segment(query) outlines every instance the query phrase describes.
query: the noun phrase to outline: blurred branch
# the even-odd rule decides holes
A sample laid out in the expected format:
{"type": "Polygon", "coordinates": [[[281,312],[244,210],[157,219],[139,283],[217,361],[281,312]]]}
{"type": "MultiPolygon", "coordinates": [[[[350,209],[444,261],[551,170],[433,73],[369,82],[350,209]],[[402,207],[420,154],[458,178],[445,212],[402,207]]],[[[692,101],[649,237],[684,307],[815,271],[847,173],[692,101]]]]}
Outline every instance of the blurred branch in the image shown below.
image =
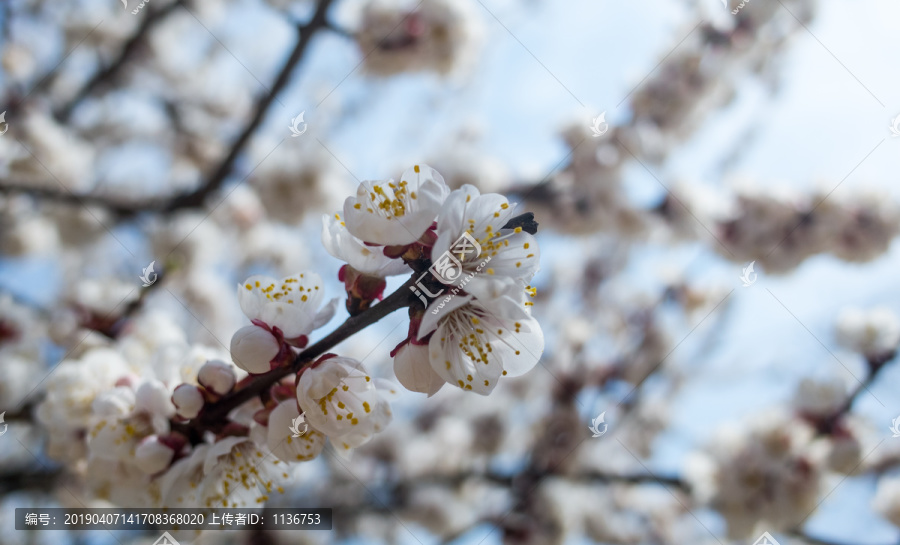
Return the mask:
{"type": "Polygon", "coordinates": [[[812,545],[852,545],[852,543],[830,540],[812,536],[806,533],[802,530],[793,530],[785,533],[787,535],[812,545]]]}
{"type": "Polygon", "coordinates": [[[14,422],[19,423],[28,423],[32,421],[32,412],[44,398],[45,394],[44,392],[37,392],[23,403],[20,406],[16,411],[12,412],[6,411],[4,415],[5,422],[10,423],[14,422]]]}
{"type": "Polygon", "coordinates": [[[10,493],[24,490],[35,491],[40,491],[51,495],[58,481],[63,475],[62,469],[54,469],[39,471],[26,471],[19,469],[13,468],[8,471],[0,473],[0,495],[6,495],[10,493]]]}
{"type": "Polygon", "coordinates": [[[139,50],[149,35],[150,31],[160,23],[178,7],[183,5],[186,0],[177,0],[158,9],[152,10],[146,14],[137,30],[123,45],[117,57],[105,68],[99,71],[69,100],[55,111],[54,116],[61,122],[67,122],[74,108],[90,95],[98,90],[111,83],[127,63],[139,50]]]}
{"type": "MultiPolygon", "coordinates": [[[[649,473],[622,474],[608,473],[597,471],[586,471],[576,473],[555,475],[556,478],[579,483],[602,484],[629,484],[633,485],[646,484],[659,484],[672,486],[688,493],[690,489],[688,484],[678,476],[656,476],[649,473]]],[[[520,475],[506,475],[490,472],[483,473],[473,472],[464,472],[453,475],[429,477],[420,477],[413,482],[417,485],[440,484],[450,486],[458,486],[471,479],[480,479],[506,487],[512,487],[520,475]]],[[[402,486],[406,483],[402,482],[397,485],[402,486]]]]}
{"type": "Polygon", "coordinates": [[[892,361],[896,359],[896,351],[877,359],[871,359],[867,361],[869,370],[868,376],[862,381],[846,399],[841,407],[831,416],[815,423],[819,433],[825,435],[831,434],[847,414],[851,411],[853,406],[863,392],[870,392],[870,388],[878,377],[881,371],[892,361]]]}
{"type": "Polygon", "coordinates": [[[40,200],[52,201],[67,204],[86,206],[99,206],[121,216],[130,216],[142,210],[152,210],[159,207],[150,203],[135,203],[121,202],[98,194],[86,193],[77,194],[69,191],[61,191],[44,187],[39,187],[27,184],[15,183],[8,183],[0,180],[0,194],[25,194],[40,200]]]}
{"type": "Polygon", "coordinates": [[[175,197],[163,205],[162,212],[169,212],[182,208],[199,207],[210,194],[219,189],[231,172],[235,162],[261,123],[278,94],[286,87],[296,66],[300,63],[313,35],[317,32],[328,27],[327,12],[333,0],[319,0],[312,18],[305,24],[298,27],[299,39],[276,79],[269,92],[258,99],[253,117],[232,145],[229,152],[205,183],[194,190],[175,197]]]}
{"type": "MultiPolygon", "coordinates": [[[[299,35],[297,42],[269,91],[257,99],[252,117],[231,146],[228,153],[202,184],[192,190],[172,197],[138,202],[129,202],[89,193],[78,194],[28,186],[24,184],[0,183],[0,193],[24,193],[40,199],[83,205],[97,205],[117,214],[126,217],[142,212],[170,213],[178,209],[201,207],[207,197],[219,189],[231,173],[235,163],[262,122],[279,93],[287,86],[295,69],[302,59],[313,36],[323,29],[333,29],[327,19],[327,12],[334,0],[318,0],[313,16],[308,22],[297,27],[299,35]]],[[[121,64],[115,63],[106,70],[107,75],[98,74],[97,82],[86,86],[80,93],[88,94],[109,79],[121,68],[121,64]]],[[[128,44],[134,50],[142,39],[138,33],[128,44]]],[[[128,58],[129,52],[122,62],[128,58]]]]}

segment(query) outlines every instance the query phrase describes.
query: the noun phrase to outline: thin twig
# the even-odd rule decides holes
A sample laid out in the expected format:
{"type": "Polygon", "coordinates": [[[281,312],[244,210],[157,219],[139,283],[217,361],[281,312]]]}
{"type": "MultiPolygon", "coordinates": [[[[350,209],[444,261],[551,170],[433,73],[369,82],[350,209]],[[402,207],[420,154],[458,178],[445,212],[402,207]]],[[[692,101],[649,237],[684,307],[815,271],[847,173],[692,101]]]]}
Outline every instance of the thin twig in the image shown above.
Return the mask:
{"type": "Polygon", "coordinates": [[[215,403],[208,405],[199,416],[191,421],[187,427],[200,430],[214,428],[222,424],[232,410],[261,394],[285,376],[296,373],[341,342],[397,310],[409,306],[415,299],[408,287],[415,281],[411,279],[379,303],[359,314],[349,318],[334,331],[296,355],[291,365],[276,369],[268,373],[257,376],[243,388],[232,393],[215,403]]]}

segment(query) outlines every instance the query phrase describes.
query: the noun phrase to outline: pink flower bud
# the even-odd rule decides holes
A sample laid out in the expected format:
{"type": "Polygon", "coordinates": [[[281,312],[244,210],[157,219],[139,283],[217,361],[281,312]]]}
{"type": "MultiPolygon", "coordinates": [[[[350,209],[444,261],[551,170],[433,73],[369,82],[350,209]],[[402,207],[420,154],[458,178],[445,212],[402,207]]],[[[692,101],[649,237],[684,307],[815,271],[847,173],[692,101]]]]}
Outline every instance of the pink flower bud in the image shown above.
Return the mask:
{"type": "Polygon", "coordinates": [[[180,384],[174,391],[172,397],[172,401],[176,408],[177,415],[190,420],[198,415],[204,404],[204,398],[202,393],[199,388],[188,384],[180,384]]]}
{"type": "Polygon", "coordinates": [[[224,362],[216,360],[212,360],[205,363],[201,368],[198,374],[198,382],[207,389],[219,395],[223,395],[231,391],[235,384],[235,374],[232,366],[224,362]]]}
{"type": "Polygon", "coordinates": [[[150,475],[158,473],[162,471],[168,467],[174,457],[175,453],[173,450],[161,442],[157,436],[152,435],[143,439],[135,450],[135,461],[138,468],[143,472],[150,475]]]}
{"type": "Polygon", "coordinates": [[[271,369],[270,362],[279,353],[280,345],[278,341],[272,333],[258,326],[253,325],[240,328],[231,339],[231,355],[235,364],[249,373],[259,374],[267,372],[271,369]]]}

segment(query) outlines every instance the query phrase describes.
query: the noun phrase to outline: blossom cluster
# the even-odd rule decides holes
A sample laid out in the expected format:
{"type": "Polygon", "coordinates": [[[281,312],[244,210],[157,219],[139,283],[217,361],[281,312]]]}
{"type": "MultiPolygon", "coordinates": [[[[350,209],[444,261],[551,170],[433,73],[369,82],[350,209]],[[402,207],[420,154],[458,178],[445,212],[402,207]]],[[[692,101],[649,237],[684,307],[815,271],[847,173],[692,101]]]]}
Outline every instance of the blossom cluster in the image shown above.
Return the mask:
{"type": "MultiPolygon", "coordinates": [[[[51,432],[47,453],[81,471],[96,496],[120,504],[162,506],[224,506],[257,505],[283,490],[289,475],[287,464],[316,459],[328,441],[339,454],[365,444],[389,425],[392,416],[389,398],[398,391],[389,380],[374,377],[357,359],[318,350],[309,337],[334,317],[339,299],[326,300],[322,279],[316,272],[304,271],[278,279],[255,274],[237,285],[237,301],[249,323],[232,334],[229,353],[187,344],[182,332],[161,315],[145,315],[145,322],[111,346],[90,347],[47,379],[47,394],[36,415],[51,432]],[[252,387],[253,396],[232,406],[229,400],[252,387]]],[[[409,335],[391,353],[395,377],[409,390],[433,395],[446,383],[486,396],[504,376],[519,376],[534,367],[543,351],[543,331],[530,313],[531,279],[538,269],[539,251],[530,215],[516,216],[512,205],[500,194],[482,194],[470,184],[451,191],[438,172],[423,163],[405,171],[399,181],[364,181],[339,213],[324,216],[322,238],[326,251],[345,262],[339,274],[347,293],[346,308],[356,318],[383,301],[387,276],[406,274],[411,279],[392,296],[410,315],[409,335]],[[457,240],[472,241],[470,252],[455,254],[457,240]]]]}

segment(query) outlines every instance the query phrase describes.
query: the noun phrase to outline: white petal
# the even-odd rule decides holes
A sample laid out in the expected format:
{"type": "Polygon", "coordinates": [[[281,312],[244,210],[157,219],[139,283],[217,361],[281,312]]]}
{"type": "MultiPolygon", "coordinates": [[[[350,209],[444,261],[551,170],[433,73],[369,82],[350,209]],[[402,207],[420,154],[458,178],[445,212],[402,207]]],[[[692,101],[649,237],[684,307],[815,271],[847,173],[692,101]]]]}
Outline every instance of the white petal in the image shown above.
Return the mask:
{"type": "Polygon", "coordinates": [[[276,282],[274,278],[262,275],[254,275],[246,279],[244,283],[238,286],[238,299],[242,312],[250,319],[258,319],[265,300],[259,289],[276,282]]]}
{"type": "Polygon", "coordinates": [[[443,323],[435,332],[429,343],[429,359],[433,370],[447,382],[460,388],[473,391],[482,395],[487,395],[493,390],[502,374],[503,369],[500,360],[496,357],[487,357],[487,364],[479,359],[473,361],[459,346],[460,338],[443,323]]]}
{"type": "Polygon", "coordinates": [[[329,322],[335,315],[339,301],[339,298],[332,298],[328,303],[319,310],[313,322],[313,330],[320,328],[329,322]]]}
{"type": "Polygon", "coordinates": [[[507,372],[510,377],[520,376],[531,370],[539,361],[544,349],[544,337],[540,325],[534,318],[530,317],[516,321],[520,326],[517,333],[514,326],[501,335],[503,343],[491,342],[495,352],[502,362],[503,370],[507,372]]]}
{"type": "Polygon", "coordinates": [[[406,184],[408,198],[404,198],[402,215],[384,214],[378,203],[387,197],[396,198],[388,186],[394,181],[383,182],[365,181],[360,184],[356,196],[348,198],[343,205],[344,221],[350,233],[367,242],[385,245],[409,244],[415,241],[431,226],[448,194],[448,188],[439,173],[427,165],[420,164],[404,172],[399,184],[406,184]]]}
{"type": "Polygon", "coordinates": [[[432,369],[430,364],[427,346],[408,344],[398,351],[394,359],[394,373],[401,384],[409,390],[417,392],[426,393],[429,397],[438,391],[446,381],[432,369]]]}
{"type": "Polygon", "coordinates": [[[419,327],[418,338],[420,340],[438,327],[439,322],[443,319],[451,312],[467,304],[473,299],[473,295],[453,295],[449,289],[443,292],[440,297],[432,301],[423,317],[419,327]]]}
{"type": "Polygon", "coordinates": [[[207,452],[203,465],[203,472],[208,474],[218,462],[219,458],[231,453],[235,445],[248,441],[250,440],[246,437],[227,437],[218,441],[211,446],[207,452]]]}
{"type": "Polygon", "coordinates": [[[406,273],[410,268],[400,259],[392,259],[385,256],[381,246],[372,247],[365,244],[358,238],[353,236],[339,220],[333,215],[323,215],[323,227],[322,240],[326,250],[333,256],[348,263],[353,269],[369,275],[383,277],[406,273]]]}

